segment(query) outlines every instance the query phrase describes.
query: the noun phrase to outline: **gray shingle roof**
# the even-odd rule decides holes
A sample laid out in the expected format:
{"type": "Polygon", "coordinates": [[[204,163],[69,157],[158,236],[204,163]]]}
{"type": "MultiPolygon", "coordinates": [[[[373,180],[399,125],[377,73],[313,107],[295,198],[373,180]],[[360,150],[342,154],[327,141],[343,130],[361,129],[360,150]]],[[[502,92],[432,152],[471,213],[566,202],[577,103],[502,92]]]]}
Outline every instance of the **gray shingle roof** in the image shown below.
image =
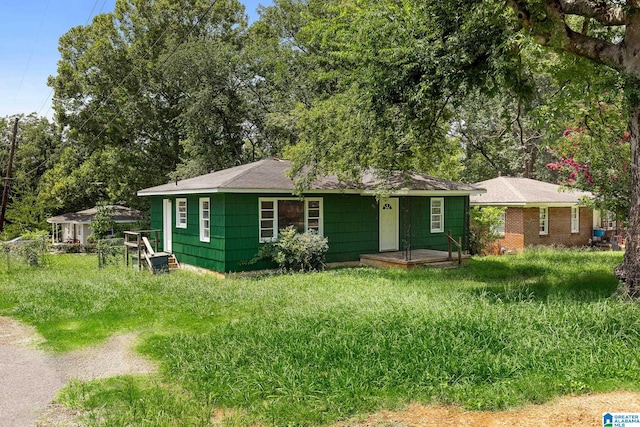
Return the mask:
{"type": "MultiPolygon", "coordinates": [[[[295,189],[294,183],[285,173],[291,166],[290,161],[270,158],[192,178],[145,189],[138,191],[139,196],[198,193],[223,192],[293,193],[295,189]]],[[[445,191],[466,194],[480,191],[474,186],[431,177],[419,174],[412,174],[405,178],[400,173],[395,173],[385,180],[384,187],[392,192],[399,192],[403,191],[414,192],[445,191]]],[[[340,183],[334,175],[326,176],[312,186],[310,191],[314,192],[329,191],[351,191],[360,192],[375,191],[379,186],[374,175],[369,173],[363,175],[362,182],[355,184],[340,183]]]]}
{"type": "MultiPolygon", "coordinates": [[[[97,209],[96,207],[73,213],[67,213],[47,219],[47,223],[75,223],[79,224],[84,223],[91,223],[97,213],[97,209]]],[[[137,210],[127,207],[119,205],[113,205],[114,210],[112,216],[114,221],[118,223],[135,222],[144,218],[144,214],[137,210]]]]}
{"type": "Polygon", "coordinates": [[[538,204],[558,205],[561,204],[575,204],[579,202],[582,197],[592,197],[592,193],[581,191],[563,189],[561,186],[532,179],[513,177],[500,177],[476,183],[476,186],[483,188],[488,191],[484,194],[475,194],[470,197],[471,204],[492,205],[515,205],[538,204]]]}

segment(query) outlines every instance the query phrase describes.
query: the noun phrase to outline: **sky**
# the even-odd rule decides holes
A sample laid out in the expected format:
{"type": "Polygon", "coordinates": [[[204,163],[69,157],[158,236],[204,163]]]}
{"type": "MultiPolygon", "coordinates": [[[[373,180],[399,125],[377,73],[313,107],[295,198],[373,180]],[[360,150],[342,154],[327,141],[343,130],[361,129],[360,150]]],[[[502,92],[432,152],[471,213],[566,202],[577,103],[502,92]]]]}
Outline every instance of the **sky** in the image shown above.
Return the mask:
{"type": "MultiPolygon", "coordinates": [[[[96,14],[113,12],[116,0],[0,0],[0,16],[2,23],[0,27],[0,117],[23,113],[27,114],[34,113],[51,118],[53,114],[51,107],[52,90],[47,85],[47,77],[56,74],[57,63],[60,58],[58,50],[58,39],[70,29],[76,26],[89,24],[96,14]]],[[[271,0],[240,0],[244,4],[251,23],[258,18],[257,10],[259,3],[266,6],[271,4],[271,0]]]]}

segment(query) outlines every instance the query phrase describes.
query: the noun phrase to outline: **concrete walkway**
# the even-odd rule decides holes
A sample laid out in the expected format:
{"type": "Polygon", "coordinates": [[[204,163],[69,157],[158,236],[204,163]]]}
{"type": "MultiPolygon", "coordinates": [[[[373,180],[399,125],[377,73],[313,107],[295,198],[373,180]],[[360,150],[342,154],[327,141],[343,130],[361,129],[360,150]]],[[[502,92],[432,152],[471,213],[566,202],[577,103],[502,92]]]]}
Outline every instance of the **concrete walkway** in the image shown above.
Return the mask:
{"type": "Polygon", "coordinates": [[[27,427],[35,425],[41,410],[45,409],[52,400],[57,390],[61,388],[66,382],[65,375],[57,369],[57,364],[53,357],[34,349],[23,348],[7,345],[0,345],[0,426],[9,427],[27,427]]]}

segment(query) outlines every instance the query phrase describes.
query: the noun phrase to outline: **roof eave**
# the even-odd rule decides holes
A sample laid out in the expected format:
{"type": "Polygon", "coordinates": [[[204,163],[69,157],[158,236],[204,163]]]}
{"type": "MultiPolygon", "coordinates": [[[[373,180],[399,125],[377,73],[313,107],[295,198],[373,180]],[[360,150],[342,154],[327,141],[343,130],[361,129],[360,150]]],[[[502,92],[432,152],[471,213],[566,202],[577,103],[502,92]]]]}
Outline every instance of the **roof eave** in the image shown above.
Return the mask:
{"type": "Polygon", "coordinates": [[[580,202],[477,202],[471,201],[469,205],[476,206],[489,206],[512,207],[570,207],[580,205],[580,202]]]}
{"type": "MultiPolygon", "coordinates": [[[[294,194],[293,189],[262,189],[206,188],[200,189],[152,191],[141,190],[136,194],[141,197],[154,196],[171,196],[201,194],[230,193],[241,193],[245,194],[249,193],[260,194],[294,194]]],[[[473,194],[482,194],[487,192],[483,189],[475,190],[406,190],[393,190],[386,193],[392,196],[432,196],[436,195],[443,196],[467,196],[473,194]]],[[[341,189],[310,189],[303,192],[306,194],[359,194],[365,196],[371,196],[380,195],[381,191],[377,190],[341,189]]]]}

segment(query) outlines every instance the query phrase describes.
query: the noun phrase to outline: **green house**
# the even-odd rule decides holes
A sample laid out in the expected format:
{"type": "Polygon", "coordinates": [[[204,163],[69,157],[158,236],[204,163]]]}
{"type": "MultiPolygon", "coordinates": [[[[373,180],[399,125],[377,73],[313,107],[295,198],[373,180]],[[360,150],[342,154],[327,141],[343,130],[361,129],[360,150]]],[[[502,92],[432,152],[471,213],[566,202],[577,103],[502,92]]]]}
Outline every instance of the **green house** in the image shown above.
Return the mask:
{"type": "Polygon", "coordinates": [[[335,176],[326,176],[301,196],[294,195],[294,182],[285,174],[291,163],[278,159],[265,159],[256,162],[139,191],[137,195],[151,198],[151,228],[162,230],[162,250],[174,254],[181,263],[225,273],[273,267],[265,262],[249,263],[258,253],[260,245],[277,238],[278,231],[292,224],[301,230],[313,230],[328,238],[327,263],[358,262],[361,255],[420,249],[448,250],[447,232],[467,242],[469,215],[469,195],[484,191],[473,186],[416,174],[406,176],[395,174],[385,181],[385,197],[379,197],[379,186],[373,175],[365,174],[360,183],[350,185],[339,182],[335,176]]]}

